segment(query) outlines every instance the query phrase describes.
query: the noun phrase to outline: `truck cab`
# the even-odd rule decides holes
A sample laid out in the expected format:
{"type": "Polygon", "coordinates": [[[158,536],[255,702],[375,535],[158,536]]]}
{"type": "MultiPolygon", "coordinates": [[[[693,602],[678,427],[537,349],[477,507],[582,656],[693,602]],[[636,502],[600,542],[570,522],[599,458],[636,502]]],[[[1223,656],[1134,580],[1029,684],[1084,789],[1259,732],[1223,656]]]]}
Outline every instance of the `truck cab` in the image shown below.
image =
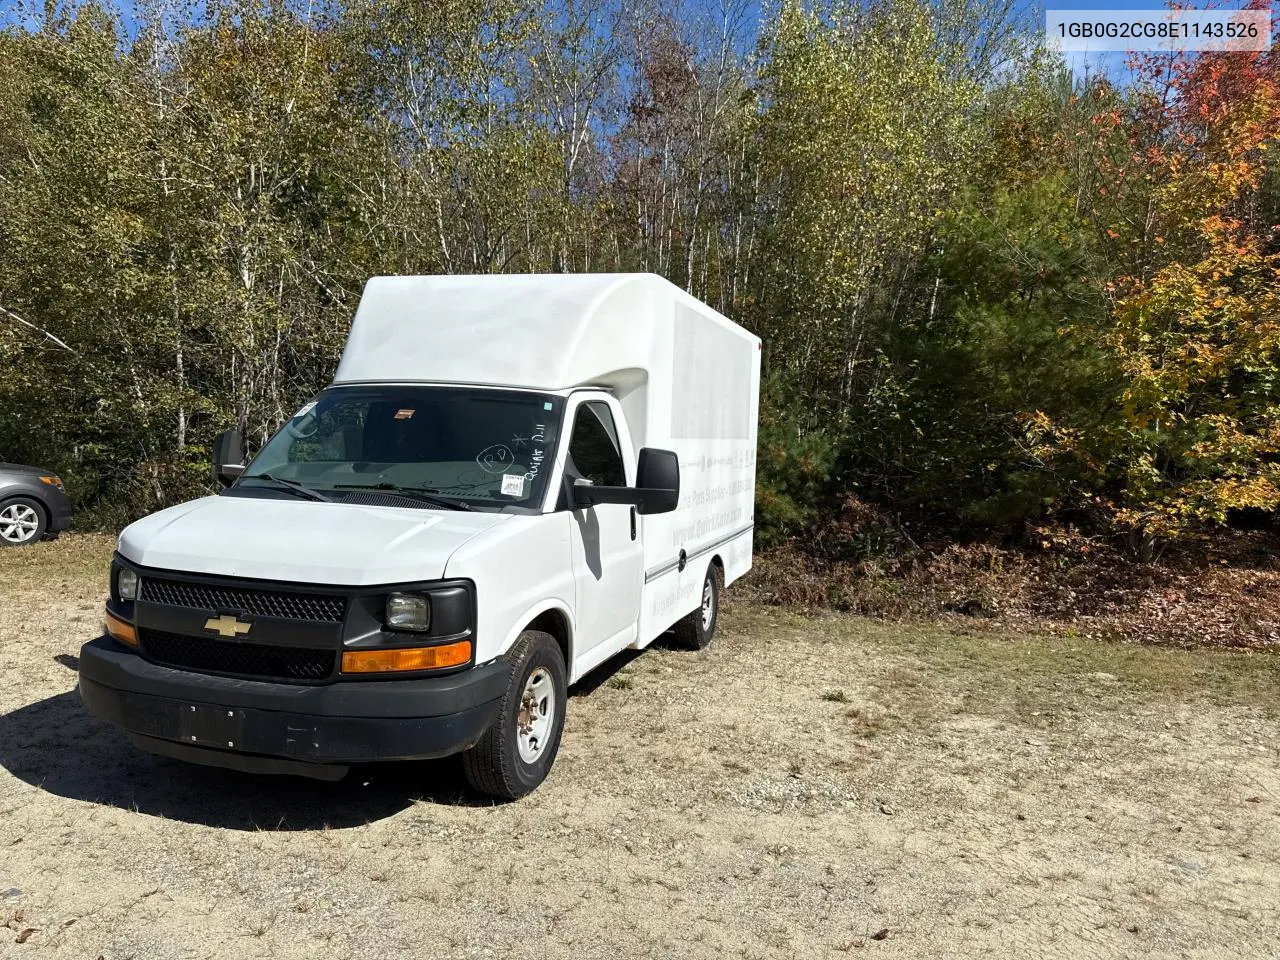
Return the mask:
{"type": "Polygon", "coordinates": [[[105,635],[82,648],[79,689],[84,705],[152,753],[247,771],[338,779],[353,763],[462,754],[472,786],[501,799],[522,796],[546,778],[559,748],[570,684],[625,648],[642,648],[670,629],[676,642],[703,648],[715,633],[720,589],[750,565],[759,341],[669,284],[648,274],[373,279],[366,289],[333,383],[305,403],[246,464],[238,430],[219,436],[212,468],[221,492],[160,511],[123,530],[112,566],[105,635]],[[676,353],[682,345],[730,371],[737,396],[676,382],[676,353]]]}

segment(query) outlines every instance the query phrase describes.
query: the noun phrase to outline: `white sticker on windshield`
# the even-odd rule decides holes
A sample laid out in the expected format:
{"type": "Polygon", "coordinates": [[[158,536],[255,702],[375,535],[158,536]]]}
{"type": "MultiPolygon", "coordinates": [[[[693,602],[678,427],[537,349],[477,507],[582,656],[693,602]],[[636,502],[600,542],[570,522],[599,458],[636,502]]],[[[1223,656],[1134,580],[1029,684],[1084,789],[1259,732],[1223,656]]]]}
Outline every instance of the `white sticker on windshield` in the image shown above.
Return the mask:
{"type": "Polygon", "coordinates": [[[504,474],[502,478],[501,487],[501,494],[516,497],[524,497],[525,478],[523,475],[509,474],[504,474]]]}
{"type": "Polygon", "coordinates": [[[311,412],[315,407],[318,401],[310,401],[299,409],[297,413],[294,415],[294,419],[300,418],[311,412]]]}

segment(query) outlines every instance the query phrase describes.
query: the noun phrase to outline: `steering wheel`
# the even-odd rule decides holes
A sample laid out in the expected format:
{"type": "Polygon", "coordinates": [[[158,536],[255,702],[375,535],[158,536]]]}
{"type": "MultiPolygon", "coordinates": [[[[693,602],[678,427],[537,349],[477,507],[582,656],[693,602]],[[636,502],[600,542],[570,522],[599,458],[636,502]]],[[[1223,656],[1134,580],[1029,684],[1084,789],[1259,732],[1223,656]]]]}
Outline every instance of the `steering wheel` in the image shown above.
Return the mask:
{"type": "Polygon", "coordinates": [[[307,440],[314,436],[318,429],[318,419],[313,412],[309,412],[302,417],[297,419],[297,424],[292,420],[286,423],[285,430],[295,439],[307,440]],[[301,427],[305,424],[309,424],[310,430],[305,430],[301,427]]]}

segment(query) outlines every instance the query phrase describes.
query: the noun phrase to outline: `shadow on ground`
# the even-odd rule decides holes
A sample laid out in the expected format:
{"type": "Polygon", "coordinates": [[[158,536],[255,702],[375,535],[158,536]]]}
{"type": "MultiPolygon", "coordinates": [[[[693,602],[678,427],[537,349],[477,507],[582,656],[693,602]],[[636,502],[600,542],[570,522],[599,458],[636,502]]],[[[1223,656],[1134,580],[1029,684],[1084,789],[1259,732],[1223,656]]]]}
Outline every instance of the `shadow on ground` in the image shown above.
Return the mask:
{"type": "MultiPolygon", "coordinates": [[[[260,776],[184,763],[148,754],[133,746],[125,733],[88,715],[75,688],[0,716],[0,766],[19,779],[55,795],[180,821],[239,830],[305,830],[350,828],[389,817],[418,802],[467,806],[488,806],[495,802],[468,789],[459,758],[355,767],[343,780],[333,783],[289,776],[260,776]]],[[[641,653],[629,650],[580,680],[570,696],[589,696],[641,653]]],[[[63,655],[54,659],[73,672],[78,668],[76,657],[63,655]]]]}
{"type": "Polygon", "coordinates": [[[74,689],[0,716],[0,765],[16,777],[53,794],[181,821],[242,830],[305,830],[354,827],[391,816],[418,801],[467,805],[488,804],[468,790],[457,759],[354,768],[344,780],[332,783],[287,776],[257,776],[155,757],[134,747],[126,734],[88,715],[74,689]]]}
{"type": "Polygon", "coordinates": [[[569,691],[570,698],[589,696],[633,662],[644,655],[650,649],[680,649],[673,631],[668,631],[655,638],[650,647],[643,650],[625,649],[581,678],[569,691]]]}

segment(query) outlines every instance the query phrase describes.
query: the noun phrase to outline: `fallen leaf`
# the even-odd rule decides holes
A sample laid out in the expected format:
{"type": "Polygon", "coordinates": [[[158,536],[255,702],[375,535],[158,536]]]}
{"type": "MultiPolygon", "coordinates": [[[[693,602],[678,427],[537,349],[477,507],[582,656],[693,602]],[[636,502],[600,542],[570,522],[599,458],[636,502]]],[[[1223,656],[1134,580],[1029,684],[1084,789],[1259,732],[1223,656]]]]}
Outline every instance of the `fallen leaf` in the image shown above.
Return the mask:
{"type": "Polygon", "coordinates": [[[30,937],[30,936],[36,932],[36,928],[26,928],[19,933],[15,940],[15,943],[21,944],[26,942],[30,937]]]}
{"type": "Polygon", "coordinates": [[[882,941],[888,939],[890,935],[890,931],[889,928],[883,928],[871,935],[871,940],[882,941]]]}

